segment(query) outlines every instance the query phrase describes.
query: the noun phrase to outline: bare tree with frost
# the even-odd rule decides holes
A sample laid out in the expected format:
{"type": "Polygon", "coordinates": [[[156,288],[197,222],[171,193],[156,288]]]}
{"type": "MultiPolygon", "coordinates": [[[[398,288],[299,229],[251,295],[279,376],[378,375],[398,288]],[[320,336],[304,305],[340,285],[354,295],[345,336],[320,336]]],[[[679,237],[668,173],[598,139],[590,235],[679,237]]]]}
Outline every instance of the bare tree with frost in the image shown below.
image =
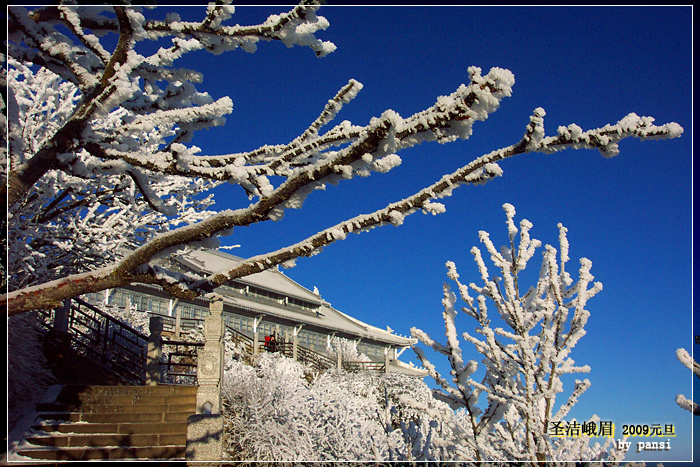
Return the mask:
{"type": "Polygon", "coordinates": [[[239,227],[282,218],[285,209],[300,208],[309,193],[339,181],[392,169],[401,163],[399,151],[427,141],[445,143],[470,137],[473,123],[485,120],[511,92],[515,79],[509,70],[494,68],[484,75],[478,67],[468,68],[469,83],[436,100],[435,105],[406,118],[389,109],[362,127],[345,121],[325,129],[363,86],[352,79],[328,103],[304,132],[288,143],[266,145],[252,151],[202,155],[189,142],[194,131],[222,124],[233,108],[228,96],[217,100],[195,88],[203,76],[197,71],[174,67],[175,61],[188,54],[203,51],[219,54],[238,48],[252,53],[260,41],[280,41],[289,46],[304,46],[322,57],[336,48],[314,36],[329,25],[317,12],[319,5],[302,4],[253,26],[226,25],[234,7],[212,3],[199,22],[182,21],[176,13],[161,14],[161,19],[145,19],[143,8],[130,6],[47,6],[30,10],[13,6],[8,8],[8,60],[11,78],[8,97],[9,163],[0,196],[6,197],[9,220],[12,287],[2,298],[10,315],[34,309],[54,307],[66,298],[136,282],[160,285],[177,297],[188,298],[203,294],[231,280],[317,253],[325,246],[356,232],[387,224],[399,225],[412,212],[441,213],[445,207],[436,201],[463,184],[482,183],[502,174],[498,162],[514,155],[540,151],[549,153],[568,148],[595,148],[608,157],[618,154],[618,142],[629,136],[648,139],[678,137],[683,131],[678,124],[653,125],[653,119],[630,114],[614,125],[586,131],[575,125],[560,128],[555,136],[545,137],[542,109],[536,109],[520,141],[477,158],[415,194],[369,214],[356,216],[282,249],[257,255],[232,269],[203,278],[172,274],[153,265],[157,256],[213,240],[239,227]],[[238,209],[207,213],[209,203],[197,193],[221,181],[238,185],[248,197],[238,209]],[[41,92],[30,88],[34,80],[52,84],[46,108],[39,101],[41,92]],[[105,239],[89,232],[107,223],[116,235],[105,239]],[[155,53],[142,46],[145,41],[160,41],[161,46],[155,53]],[[85,253],[86,262],[75,260],[85,253]]]}
{"type": "MultiPolygon", "coordinates": [[[[590,314],[585,308],[587,301],[602,289],[602,284],[592,280],[590,259],[582,258],[576,282],[566,268],[569,260],[569,246],[565,227],[559,224],[559,258],[554,247],[545,245],[538,283],[525,290],[520,275],[542,244],[530,236],[531,223],[523,218],[518,229],[514,221],[515,210],[511,204],[505,204],[509,242],[498,250],[487,232],[479,231],[479,237],[499,275],[491,275],[479,247],[471,248],[483,285],[461,283],[454,263],[447,262],[448,277],[456,283],[459,295],[466,305],[460,309],[477,323],[476,335],[465,332],[461,335],[483,358],[485,374],[481,382],[475,379],[479,364],[476,360],[465,361],[457,329],[457,296],[446,283],[443,298],[446,344],[439,343],[418,328],[412,328],[410,333],[425,345],[448,358],[451,370],[451,381],[439,374],[420,347],[414,348],[419,358],[441,389],[433,391],[436,397],[465,412],[470,425],[465,443],[479,461],[526,461],[530,466],[552,461],[619,461],[624,453],[609,450],[609,444],[589,446],[590,437],[551,437],[553,424],[562,421],[590,384],[589,379],[576,380],[573,390],[564,404],[557,405],[557,396],[564,391],[562,376],[590,372],[589,366],[575,366],[570,352],[585,333],[584,327],[590,314]],[[487,396],[484,410],[478,406],[481,394],[487,396]],[[487,304],[492,305],[496,313],[491,312],[487,304]]],[[[586,422],[599,422],[595,416],[586,422]]]]}

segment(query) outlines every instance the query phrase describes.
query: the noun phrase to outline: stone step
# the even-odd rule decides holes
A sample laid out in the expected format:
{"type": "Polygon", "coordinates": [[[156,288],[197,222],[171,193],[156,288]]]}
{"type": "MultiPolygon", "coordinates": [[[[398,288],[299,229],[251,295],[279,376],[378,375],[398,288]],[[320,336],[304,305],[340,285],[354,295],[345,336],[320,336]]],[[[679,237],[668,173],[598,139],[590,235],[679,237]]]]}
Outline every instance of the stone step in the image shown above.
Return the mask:
{"type": "Polygon", "coordinates": [[[184,459],[187,441],[188,417],[196,412],[197,386],[160,385],[156,386],[99,386],[67,385],[62,387],[56,386],[37,408],[38,416],[22,443],[14,450],[14,454],[23,458],[41,461],[110,460],[123,459],[184,459]]]}
{"type": "Polygon", "coordinates": [[[186,422],[188,416],[195,412],[193,411],[163,412],[152,412],[144,411],[140,412],[118,413],[62,412],[43,412],[38,415],[44,420],[53,420],[65,422],[109,423],[143,423],[152,422],[156,423],[165,422],[186,422]]]}
{"type": "Polygon", "coordinates": [[[92,447],[72,447],[52,448],[25,446],[15,450],[16,455],[37,460],[54,461],[67,461],[108,460],[129,459],[162,460],[185,459],[186,447],[182,446],[138,447],[114,447],[110,446],[92,447]]]}
{"type": "Polygon", "coordinates": [[[62,389],[56,400],[67,400],[71,401],[77,398],[88,398],[92,396],[106,396],[111,397],[135,395],[144,396],[179,396],[190,395],[195,396],[197,391],[197,386],[173,385],[139,386],[95,386],[73,385],[66,385],[62,389]]]}
{"type": "Polygon", "coordinates": [[[194,398],[189,396],[174,396],[173,398],[162,400],[140,400],[132,402],[120,399],[101,402],[95,401],[80,403],[63,403],[59,402],[43,403],[37,404],[37,412],[76,412],[78,411],[86,413],[107,413],[150,412],[178,412],[194,410],[196,402],[194,398]]]}
{"type": "Polygon", "coordinates": [[[122,447],[152,447],[181,446],[186,444],[186,431],[177,433],[160,433],[138,434],[129,433],[125,434],[113,433],[107,433],[101,434],[93,432],[81,434],[77,433],[68,433],[54,432],[30,435],[26,438],[26,442],[33,445],[43,446],[64,447],[95,447],[99,446],[122,447]]]}
{"type": "Polygon", "coordinates": [[[34,424],[32,428],[38,431],[42,431],[48,433],[75,433],[80,434],[89,433],[102,434],[100,433],[119,434],[148,434],[157,433],[161,434],[186,433],[187,429],[187,422],[158,422],[136,423],[64,423],[43,420],[39,423],[34,424]]]}

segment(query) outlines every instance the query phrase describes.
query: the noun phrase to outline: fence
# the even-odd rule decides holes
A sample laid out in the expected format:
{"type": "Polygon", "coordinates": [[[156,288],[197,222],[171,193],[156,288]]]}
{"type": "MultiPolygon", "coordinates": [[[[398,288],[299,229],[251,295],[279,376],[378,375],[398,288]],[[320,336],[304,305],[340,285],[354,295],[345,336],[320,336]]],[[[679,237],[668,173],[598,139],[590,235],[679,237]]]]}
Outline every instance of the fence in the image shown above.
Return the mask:
{"type": "MultiPolygon", "coordinates": [[[[40,324],[47,330],[59,331],[70,335],[70,345],[81,354],[101,364],[131,384],[142,385],[147,383],[147,372],[149,336],[135,329],[79,298],[70,301],[68,306],[49,311],[39,310],[40,324]]],[[[158,350],[156,359],[158,363],[156,367],[157,381],[172,384],[197,384],[197,368],[198,354],[205,344],[190,341],[162,339],[158,337],[157,342],[158,350]]],[[[297,344],[296,359],[318,373],[338,366],[338,362],[325,355],[297,344]]],[[[380,362],[360,362],[340,361],[340,368],[348,372],[371,371],[386,371],[385,364],[380,362]]],[[[225,326],[235,344],[240,344],[248,355],[255,355],[253,338],[229,326],[225,326]]],[[[276,342],[274,350],[290,358],[294,358],[294,343],[281,340],[276,342]]],[[[161,323],[160,329],[167,331],[175,330],[175,323],[171,318],[155,315],[161,323]]],[[[203,320],[182,319],[182,329],[196,328],[203,320]]],[[[258,343],[260,351],[264,349],[264,343],[258,343]]]]}
{"type": "MultiPolygon", "coordinates": [[[[39,310],[39,323],[45,331],[61,332],[70,335],[70,346],[80,354],[100,364],[119,376],[128,383],[142,386],[146,381],[146,370],[149,336],[135,329],[79,298],[70,300],[70,305],[52,310],[39,310]]],[[[162,339],[159,344],[162,357],[159,363],[162,382],[184,384],[197,384],[197,351],[205,344],[201,343],[162,339]]],[[[191,327],[195,327],[198,323],[192,323],[191,327]]]]}
{"type": "Polygon", "coordinates": [[[39,322],[45,329],[71,334],[70,344],[78,353],[99,363],[132,384],[143,384],[146,359],[147,336],[80,299],[72,299],[69,305],[51,311],[39,310],[39,322]]]}

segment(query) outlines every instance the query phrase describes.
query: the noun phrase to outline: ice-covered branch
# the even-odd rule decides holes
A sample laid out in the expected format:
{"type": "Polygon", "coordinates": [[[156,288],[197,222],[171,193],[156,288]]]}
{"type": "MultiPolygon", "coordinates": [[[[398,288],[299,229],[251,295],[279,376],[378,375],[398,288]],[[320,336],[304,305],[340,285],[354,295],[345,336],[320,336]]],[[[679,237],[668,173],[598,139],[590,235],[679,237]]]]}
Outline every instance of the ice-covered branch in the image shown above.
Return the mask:
{"type": "MultiPolygon", "coordinates": [[[[148,266],[157,255],[188,244],[208,241],[237,227],[282,218],[286,209],[301,207],[307,195],[341,180],[390,170],[402,163],[398,152],[424,142],[444,143],[471,136],[474,122],[485,120],[511,92],[515,79],[510,71],[494,67],[484,76],[478,67],[468,68],[469,83],[436,100],[434,105],[405,119],[389,109],[362,127],[345,121],[321,132],[362,87],[353,79],[329,100],[309,127],[289,143],[263,146],[251,152],[200,156],[198,148],[185,146],[195,131],[222,124],[233,103],[226,97],[216,100],[194,88],[203,76],[197,71],[171,68],[176,59],[201,49],[216,53],[237,48],[253,51],[260,40],[278,40],[288,45],[302,45],[324,55],[334,48],[313,35],[329,25],[325,19],[316,15],[317,5],[300,5],[257,26],[226,26],[233,9],[227,5],[211,5],[200,22],[186,22],[173,13],[160,20],[147,20],[139,7],[109,6],[50,6],[31,10],[11,7],[8,48],[16,70],[11,88],[19,104],[14,128],[23,128],[26,139],[13,130],[11,164],[7,180],[7,193],[16,244],[12,251],[22,270],[16,277],[24,277],[12,288],[62,277],[64,286],[25,294],[20,289],[5,297],[12,313],[53,304],[64,297],[140,280],[161,284],[186,295],[205,292],[227,280],[311,254],[350,234],[386,224],[400,225],[406,216],[418,211],[435,214],[446,210],[437,200],[449,196],[457,185],[483,183],[503,173],[497,162],[521,153],[588,147],[613,153],[619,140],[630,135],[642,138],[676,137],[683,131],[675,124],[654,127],[652,119],[629,116],[617,124],[582,133],[575,124],[560,130],[558,137],[546,138],[544,132],[544,111],[536,108],[520,142],[478,158],[409,197],[370,214],[356,216],[276,252],[262,254],[236,271],[224,271],[197,284],[179,283],[148,266]],[[206,215],[193,190],[225,181],[240,185],[251,198],[243,208],[206,215]],[[68,256],[68,231],[91,238],[80,245],[71,264],[80,271],[78,259],[88,253],[85,265],[113,264],[87,281],[43,258],[48,251],[33,251],[32,245],[55,245],[68,256]],[[30,59],[44,70],[41,76],[53,94],[43,101],[62,104],[38,112],[25,102],[41,100],[30,84],[34,71],[21,63],[30,59]],[[84,228],[103,232],[102,225],[134,228],[123,240],[113,237],[106,243],[84,228]],[[136,50],[142,40],[170,40],[168,45],[145,57],[136,50]],[[65,225],[35,226],[28,220],[58,219],[65,225]],[[119,34],[111,54],[102,38],[111,33],[119,34]],[[80,186],[68,198],[57,200],[72,182],[80,186]],[[99,192],[89,185],[90,181],[108,189],[99,192]],[[50,229],[56,237],[37,240],[50,229]],[[127,251],[116,263],[117,251],[127,251]],[[44,293],[44,301],[34,299],[44,293]]],[[[523,315],[523,307],[532,307],[539,299],[531,297],[520,306],[516,272],[530,259],[534,245],[528,245],[527,225],[521,224],[521,249],[503,255],[487,245],[503,273],[504,282],[487,281],[470,309],[473,316],[486,323],[485,295],[496,299],[518,330],[530,331],[542,316],[561,325],[561,319],[550,319],[554,309],[540,307],[528,317],[523,315]]],[[[557,327],[553,341],[574,344],[587,317],[573,303],[575,321],[568,335],[557,327]]],[[[566,278],[563,258],[559,275],[566,278]]],[[[563,359],[569,346],[556,355],[563,359]]],[[[541,281],[538,292],[550,286],[541,281]]],[[[594,288],[577,297],[591,296],[594,288]]]]}
{"type": "MultiPolygon", "coordinates": [[[[700,378],[700,366],[685,349],[679,348],[676,352],[676,356],[681,363],[693,372],[696,376],[700,378]]],[[[678,406],[693,413],[695,416],[700,415],[700,405],[678,393],[675,400],[678,406]]]]}
{"type": "MultiPolygon", "coordinates": [[[[453,381],[451,385],[439,376],[421,349],[415,348],[420,359],[444,391],[440,397],[456,406],[474,407],[480,394],[485,394],[488,401],[487,410],[472,413],[474,441],[483,448],[490,439],[491,447],[483,452],[489,460],[527,460],[533,463],[568,459],[572,451],[608,458],[612,453],[589,448],[585,445],[569,446],[567,452],[549,436],[550,423],[562,420],[590,385],[589,380],[577,381],[566,403],[553,413],[555,398],[564,390],[563,375],[590,372],[589,366],[576,366],[569,356],[574,345],[585,333],[584,328],[589,313],[584,308],[588,299],[601,289],[600,283],[593,283],[590,260],[582,259],[579,280],[575,283],[564,270],[570,250],[565,228],[559,223],[560,257],[555,248],[547,245],[543,254],[541,273],[536,287],[531,287],[526,294],[520,294],[518,276],[542,243],[529,235],[533,225],[523,218],[519,229],[514,221],[515,207],[505,204],[508,244],[498,249],[487,232],[479,232],[479,237],[501,277],[492,276],[484,256],[476,246],[471,250],[483,285],[470,284],[468,288],[461,284],[454,262],[447,262],[448,277],[457,283],[462,297],[467,304],[463,311],[478,323],[475,334],[464,332],[461,336],[481,355],[485,373],[481,382],[475,380],[476,362],[463,379],[467,366],[463,363],[456,338],[455,295],[445,293],[443,318],[448,343],[441,344],[419,329],[412,328],[412,335],[425,345],[448,357],[453,381]],[[492,327],[486,308],[487,300],[495,306],[499,323],[505,323],[508,328],[492,327]],[[469,288],[479,294],[475,299],[469,295],[469,288]],[[464,398],[461,402],[453,400],[460,395],[464,398]],[[498,445],[501,449],[493,450],[492,445],[498,445]],[[569,332],[564,332],[568,322],[569,332]]],[[[537,147],[544,135],[535,129],[541,124],[543,113],[537,110],[522,141],[513,147],[527,152],[537,147]]]]}
{"type": "MultiPolygon", "coordinates": [[[[9,8],[9,36],[8,53],[16,60],[29,62],[46,68],[80,87],[83,98],[69,119],[30,157],[10,171],[6,185],[0,191],[3,200],[11,206],[29,191],[44,174],[55,169],[70,171],[71,167],[62,165],[58,158],[91,146],[98,157],[104,157],[118,134],[112,131],[130,120],[119,111],[126,108],[134,116],[145,116],[175,103],[179,112],[170,119],[168,114],[150,115],[149,124],[164,126],[180,125],[176,139],[188,140],[192,131],[221,123],[221,109],[207,109],[200,95],[186,100],[171,91],[176,87],[183,89],[190,81],[201,82],[201,74],[187,70],[172,70],[170,64],[185,53],[202,49],[217,53],[240,46],[249,51],[258,40],[279,40],[290,46],[299,45],[313,49],[320,57],[334,50],[334,45],[316,39],[314,33],[329,26],[324,18],[316,16],[317,5],[299,5],[286,14],[272,16],[258,26],[225,26],[221,23],[230,16],[233,8],[222,5],[210,8],[205,19],[199,23],[186,23],[171,15],[165,21],[145,20],[138,7],[117,6],[110,7],[87,7],[67,6],[38,8],[32,11],[18,7],[9,8]],[[151,57],[140,56],[134,49],[139,41],[171,36],[173,44],[170,50],[161,49],[151,57]],[[108,32],[119,34],[115,50],[110,54],[100,40],[108,32]],[[94,117],[114,116],[112,128],[100,133],[102,121],[94,117]],[[187,107],[198,108],[196,117],[188,116],[182,110],[187,107]],[[156,84],[160,80],[169,81],[172,85],[162,91],[156,84]],[[78,42],[63,34],[61,26],[65,26],[78,42]],[[152,107],[157,101],[159,108],[152,107]]],[[[121,148],[137,131],[132,128],[112,149],[121,148]]],[[[155,167],[144,164],[142,168],[163,172],[155,167]]],[[[161,139],[168,135],[166,130],[158,142],[161,146],[166,143],[161,139]]],[[[198,176],[193,172],[186,176],[198,176]]]]}
{"type": "MultiPolygon", "coordinates": [[[[481,183],[501,174],[501,169],[495,162],[528,151],[525,137],[521,142],[480,157],[410,197],[367,215],[357,216],[316,234],[303,241],[277,251],[257,256],[241,264],[234,270],[216,274],[194,287],[190,284],[165,284],[172,293],[190,296],[209,291],[230,280],[267,269],[302,256],[311,256],[327,245],[345,238],[349,233],[360,232],[385,224],[400,225],[406,216],[418,211],[436,213],[444,211],[441,204],[438,210],[433,200],[452,195],[453,189],[464,183],[481,183]]],[[[245,209],[221,212],[197,224],[180,228],[158,236],[123,259],[110,274],[122,277],[116,283],[114,277],[92,282],[80,280],[81,286],[77,288],[65,288],[63,293],[56,290],[43,302],[23,299],[22,291],[13,292],[5,297],[10,315],[41,306],[48,306],[67,297],[66,293],[83,293],[100,289],[105,284],[128,283],[134,280],[133,271],[145,264],[161,251],[212,237],[235,227],[249,225],[280,215],[284,209],[298,203],[295,199],[317,180],[330,175],[338,158],[313,166],[313,170],[303,171],[274,190],[266,197],[245,209]]],[[[361,141],[377,149],[382,135],[388,134],[391,119],[381,120],[371,136],[365,136],[361,141]]],[[[503,302],[504,310],[508,309],[511,321],[523,327],[525,317],[514,315],[510,306],[503,302]]],[[[577,299],[582,303],[597,290],[595,288],[583,293],[577,293],[577,299]]],[[[567,344],[572,346],[582,333],[572,332],[567,335],[567,344]]],[[[491,297],[498,297],[494,281],[487,281],[491,297]]],[[[140,281],[157,282],[161,281],[150,275],[139,275],[140,281]]],[[[560,350],[559,357],[570,350],[569,346],[560,350]]],[[[37,297],[39,293],[34,292],[24,298],[37,297]]],[[[349,154],[365,153],[356,149],[349,154]]],[[[585,313],[581,312],[578,316],[585,319],[585,313]]],[[[72,282],[69,276],[65,281],[72,282]]],[[[578,286],[585,286],[583,281],[578,286]]]]}

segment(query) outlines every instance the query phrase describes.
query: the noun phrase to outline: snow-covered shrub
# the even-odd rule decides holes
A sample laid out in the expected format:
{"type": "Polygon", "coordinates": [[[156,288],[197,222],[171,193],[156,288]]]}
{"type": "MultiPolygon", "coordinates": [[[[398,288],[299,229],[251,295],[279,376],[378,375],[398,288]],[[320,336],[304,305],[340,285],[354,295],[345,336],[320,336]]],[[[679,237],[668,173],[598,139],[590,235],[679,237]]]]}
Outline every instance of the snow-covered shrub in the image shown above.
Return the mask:
{"type": "Polygon", "coordinates": [[[334,336],[330,341],[330,345],[327,346],[326,353],[331,360],[335,361],[337,360],[338,352],[340,352],[342,361],[347,362],[368,362],[372,360],[369,357],[363,354],[358,351],[356,342],[348,339],[336,337],[334,336]]]}
{"type": "Polygon", "coordinates": [[[260,354],[253,366],[234,360],[227,360],[223,391],[228,460],[252,462],[312,462],[358,461],[375,462],[423,460],[465,460],[467,452],[458,444],[463,435],[454,413],[447,405],[433,398],[429,388],[422,380],[402,375],[365,372],[353,373],[327,371],[309,383],[304,377],[304,366],[279,354],[260,354]]]}
{"type": "Polygon", "coordinates": [[[226,426],[228,437],[228,451],[233,460],[244,461],[283,461],[288,462],[350,460],[376,460],[379,453],[373,453],[373,438],[383,435],[383,431],[373,418],[371,400],[352,397],[346,384],[331,384],[325,375],[317,378],[312,387],[303,377],[305,367],[280,354],[260,354],[255,367],[234,361],[229,363],[225,374],[223,395],[225,400],[226,426]]]}

